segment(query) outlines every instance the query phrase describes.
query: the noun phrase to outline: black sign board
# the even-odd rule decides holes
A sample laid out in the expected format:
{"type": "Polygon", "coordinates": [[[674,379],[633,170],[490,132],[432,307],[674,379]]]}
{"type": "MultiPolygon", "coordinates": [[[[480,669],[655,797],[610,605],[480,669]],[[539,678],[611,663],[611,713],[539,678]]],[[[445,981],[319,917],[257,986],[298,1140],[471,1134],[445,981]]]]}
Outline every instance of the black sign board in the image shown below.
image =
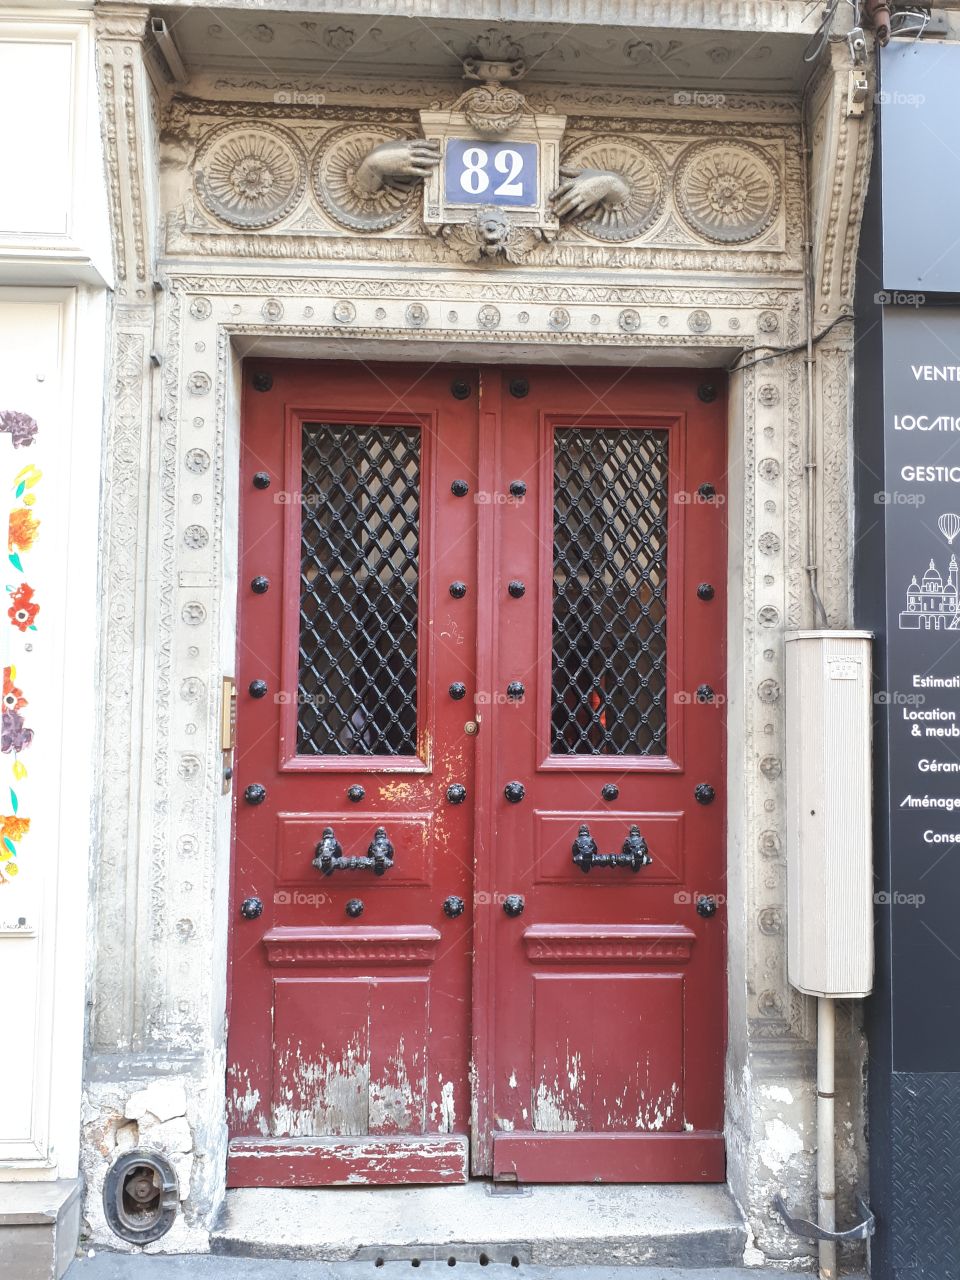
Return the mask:
{"type": "Polygon", "coordinates": [[[960,1026],[960,311],[901,304],[883,307],[884,394],[883,398],[884,476],[874,495],[877,516],[885,523],[886,565],[886,669],[877,698],[887,715],[890,877],[877,901],[878,926],[888,931],[892,961],[892,1002],[897,1011],[892,1030],[892,1067],[895,1072],[960,1071],[960,1036],[943,1034],[944,1024],[960,1026]]]}

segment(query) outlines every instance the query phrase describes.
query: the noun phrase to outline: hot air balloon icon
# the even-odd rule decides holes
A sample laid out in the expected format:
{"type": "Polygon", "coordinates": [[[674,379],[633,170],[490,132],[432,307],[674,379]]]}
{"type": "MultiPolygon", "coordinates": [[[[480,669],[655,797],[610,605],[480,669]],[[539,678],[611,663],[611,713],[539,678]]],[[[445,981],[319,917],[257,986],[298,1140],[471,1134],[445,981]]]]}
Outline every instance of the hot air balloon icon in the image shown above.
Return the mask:
{"type": "Polygon", "coordinates": [[[960,515],[953,513],[944,513],[939,518],[938,525],[941,532],[951,546],[954,540],[960,532],[960,515]]]}

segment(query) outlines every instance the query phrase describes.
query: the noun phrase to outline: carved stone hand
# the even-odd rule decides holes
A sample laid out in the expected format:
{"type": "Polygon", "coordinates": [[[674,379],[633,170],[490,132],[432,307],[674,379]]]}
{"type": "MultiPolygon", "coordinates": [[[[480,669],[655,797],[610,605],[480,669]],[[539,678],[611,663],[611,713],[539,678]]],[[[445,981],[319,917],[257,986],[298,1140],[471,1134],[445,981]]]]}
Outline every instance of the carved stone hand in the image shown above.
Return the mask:
{"type": "Polygon", "coordinates": [[[439,145],[435,142],[419,139],[399,139],[385,142],[373,148],[364,158],[356,170],[355,181],[358,188],[368,195],[373,195],[386,184],[396,187],[407,187],[426,178],[440,162],[439,145]]]}
{"type": "Polygon", "coordinates": [[[626,180],[617,172],[591,169],[575,170],[561,168],[561,175],[564,179],[550,197],[554,210],[558,217],[575,216],[583,214],[601,205],[607,210],[617,208],[629,197],[630,189],[626,180]]]}

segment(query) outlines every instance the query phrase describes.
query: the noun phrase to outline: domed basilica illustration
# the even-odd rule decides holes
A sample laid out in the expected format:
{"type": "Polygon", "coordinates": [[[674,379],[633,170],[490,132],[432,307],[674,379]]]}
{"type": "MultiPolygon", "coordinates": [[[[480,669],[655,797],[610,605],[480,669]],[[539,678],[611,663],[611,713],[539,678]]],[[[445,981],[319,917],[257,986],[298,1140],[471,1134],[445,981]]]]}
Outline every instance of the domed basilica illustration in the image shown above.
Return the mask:
{"type": "Polygon", "coordinates": [[[958,564],[956,556],[952,555],[949,563],[947,579],[943,580],[932,558],[919,584],[914,574],[906,594],[906,609],[899,614],[899,628],[906,630],[927,630],[960,629],[960,595],[958,591],[958,564]]]}

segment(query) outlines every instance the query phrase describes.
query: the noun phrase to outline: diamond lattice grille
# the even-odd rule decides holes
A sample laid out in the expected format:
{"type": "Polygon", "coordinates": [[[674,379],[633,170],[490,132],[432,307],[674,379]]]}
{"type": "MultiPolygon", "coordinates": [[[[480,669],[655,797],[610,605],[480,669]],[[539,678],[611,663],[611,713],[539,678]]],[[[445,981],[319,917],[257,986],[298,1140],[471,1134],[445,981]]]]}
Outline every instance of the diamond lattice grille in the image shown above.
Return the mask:
{"type": "Polygon", "coordinates": [[[420,469],[420,433],[416,427],[310,424],[303,427],[298,745],[298,754],[394,756],[415,754],[417,741],[417,689],[420,469]]]}
{"type": "Polygon", "coordinates": [[[554,570],[552,686],[552,751],[557,754],[620,755],[660,755],[666,752],[668,433],[646,429],[557,427],[554,446],[554,570]]]}

